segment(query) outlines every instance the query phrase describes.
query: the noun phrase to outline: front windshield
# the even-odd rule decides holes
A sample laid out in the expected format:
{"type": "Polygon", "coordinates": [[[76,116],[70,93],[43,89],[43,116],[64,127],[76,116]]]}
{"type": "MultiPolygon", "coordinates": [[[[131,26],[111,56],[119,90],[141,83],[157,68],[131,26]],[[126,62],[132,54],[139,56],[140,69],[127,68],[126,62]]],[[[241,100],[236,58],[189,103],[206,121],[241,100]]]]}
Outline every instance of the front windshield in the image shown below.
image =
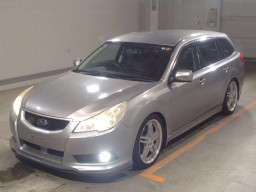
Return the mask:
{"type": "Polygon", "coordinates": [[[76,69],[73,71],[76,72],[83,73],[88,75],[101,76],[138,81],[156,81],[160,80],[163,74],[170,59],[171,55],[173,51],[173,47],[168,46],[138,43],[116,42],[107,42],[100,47],[93,53],[76,69]]]}
{"type": "Polygon", "coordinates": [[[125,79],[139,81],[158,81],[162,76],[165,70],[168,63],[174,47],[160,45],[146,44],[139,43],[117,42],[107,42],[100,47],[85,60],[74,72],[78,72],[83,73],[89,75],[110,77],[113,78],[125,79]]]}

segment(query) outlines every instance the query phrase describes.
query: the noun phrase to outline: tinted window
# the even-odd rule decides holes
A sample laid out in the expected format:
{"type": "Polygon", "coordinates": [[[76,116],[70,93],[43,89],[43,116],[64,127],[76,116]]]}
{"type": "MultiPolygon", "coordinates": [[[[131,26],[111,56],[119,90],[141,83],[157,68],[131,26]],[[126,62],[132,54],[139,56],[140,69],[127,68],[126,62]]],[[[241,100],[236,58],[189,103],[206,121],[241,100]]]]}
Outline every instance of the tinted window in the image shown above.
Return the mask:
{"type": "Polygon", "coordinates": [[[103,45],[99,48],[84,61],[74,72],[80,72],[88,75],[101,76],[107,76],[105,77],[124,79],[139,81],[159,81],[166,68],[173,50],[173,47],[167,46],[147,44],[138,43],[116,42],[108,42],[103,45]]]}
{"type": "Polygon", "coordinates": [[[217,47],[216,41],[210,40],[212,41],[208,41],[200,43],[199,48],[199,52],[200,64],[204,67],[217,62],[221,59],[219,51],[217,47]]]}
{"type": "Polygon", "coordinates": [[[178,61],[175,68],[175,73],[178,70],[190,70],[194,72],[200,69],[198,56],[197,51],[197,46],[195,45],[189,45],[182,49],[182,50],[179,56],[178,61]]]}
{"type": "Polygon", "coordinates": [[[223,52],[225,57],[227,57],[231,55],[234,51],[234,48],[233,47],[227,39],[220,39],[218,40],[223,52]]]}

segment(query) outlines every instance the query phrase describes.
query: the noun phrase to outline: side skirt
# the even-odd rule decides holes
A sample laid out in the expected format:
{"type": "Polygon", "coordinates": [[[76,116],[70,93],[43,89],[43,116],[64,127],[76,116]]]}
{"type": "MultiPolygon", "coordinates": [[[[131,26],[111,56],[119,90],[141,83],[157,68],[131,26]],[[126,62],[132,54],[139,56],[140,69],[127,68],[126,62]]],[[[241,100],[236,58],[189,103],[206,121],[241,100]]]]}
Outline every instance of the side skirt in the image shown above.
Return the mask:
{"type": "Polygon", "coordinates": [[[184,133],[190,129],[201,123],[209,118],[222,110],[222,106],[219,106],[215,108],[204,115],[200,117],[194,121],[185,126],[173,133],[168,136],[167,143],[167,145],[169,141],[175,138],[184,133]]]}

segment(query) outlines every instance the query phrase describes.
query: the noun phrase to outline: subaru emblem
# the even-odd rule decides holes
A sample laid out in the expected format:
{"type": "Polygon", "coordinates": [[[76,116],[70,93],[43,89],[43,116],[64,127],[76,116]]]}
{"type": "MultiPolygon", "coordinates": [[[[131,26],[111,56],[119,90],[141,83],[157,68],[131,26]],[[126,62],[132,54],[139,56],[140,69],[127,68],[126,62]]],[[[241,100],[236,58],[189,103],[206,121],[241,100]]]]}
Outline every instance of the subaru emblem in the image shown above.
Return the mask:
{"type": "Polygon", "coordinates": [[[39,126],[43,126],[43,127],[48,125],[48,121],[45,119],[41,119],[41,118],[37,120],[37,125],[39,126]]]}

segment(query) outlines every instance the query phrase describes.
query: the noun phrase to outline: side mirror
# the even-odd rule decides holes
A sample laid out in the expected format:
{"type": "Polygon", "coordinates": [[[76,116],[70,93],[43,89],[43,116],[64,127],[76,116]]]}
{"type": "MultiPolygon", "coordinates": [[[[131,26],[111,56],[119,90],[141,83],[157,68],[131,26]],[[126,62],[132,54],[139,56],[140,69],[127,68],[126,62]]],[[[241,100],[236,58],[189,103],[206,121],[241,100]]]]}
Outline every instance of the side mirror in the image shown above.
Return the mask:
{"type": "Polygon", "coordinates": [[[73,62],[74,67],[78,66],[82,61],[82,59],[78,58],[76,58],[73,62]]]}
{"type": "Polygon", "coordinates": [[[193,79],[193,72],[190,70],[178,70],[176,73],[174,78],[173,81],[180,82],[191,82],[193,79]]]}

